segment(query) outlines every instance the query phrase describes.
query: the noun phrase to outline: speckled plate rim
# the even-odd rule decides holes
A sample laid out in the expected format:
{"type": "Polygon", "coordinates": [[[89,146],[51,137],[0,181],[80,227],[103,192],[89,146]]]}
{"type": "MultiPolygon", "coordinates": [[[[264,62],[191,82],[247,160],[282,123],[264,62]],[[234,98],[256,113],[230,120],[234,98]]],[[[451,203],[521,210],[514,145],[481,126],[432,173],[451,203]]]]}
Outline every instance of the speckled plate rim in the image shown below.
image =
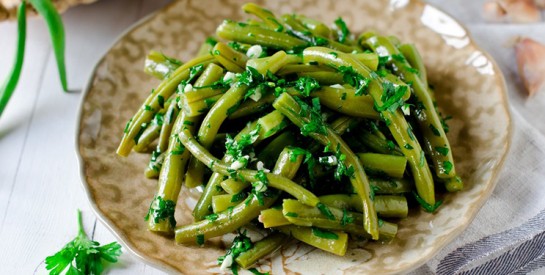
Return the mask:
{"type": "MultiPolygon", "coordinates": [[[[85,162],[80,151],[80,143],[81,123],[84,105],[98,67],[105,59],[108,53],[123,39],[130,33],[148,22],[155,17],[176,5],[174,1],[141,19],[129,27],[115,39],[115,41],[105,50],[100,59],[96,62],[82,91],[81,99],[78,108],[75,131],[75,150],[79,167],[81,183],[92,210],[100,221],[129,252],[146,264],[169,274],[178,274],[179,272],[170,266],[150,258],[133,247],[124,234],[120,234],[110,220],[103,215],[95,201],[86,180],[85,171],[85,162]]],[[[489,181],[488,188],[483,191],[482,198],[474,206],[470,208],[469,213],[466,217],[465,222],[446,238],[442,246],[433,246],[430,253],[417,261],[408,269],[398,271],[395,273],[407,273],[416,269],[427,262],[437,254],[442,249],[462,233],[472,222],[475,218],[477,213],[488,199],[497,185],[498,176],[501,172],[510,150],[512,141],[513,131],[513,126],[512,117],[508,102],[506,81],[502,72],[493,57],[475,42],[471,33],[465,26],[450,14],[432,4],[426,3],[421,0],[410,0],[416,2],[413,4],[430,6],[441,12],[450,18],[464,30],[469,40],[471,46],[478,50],[492,63],[493,69],[501,90],[502,106],[507,116],[507,136],[506,143],[503,148],[502,156],[497,165],[489,181]]]]}

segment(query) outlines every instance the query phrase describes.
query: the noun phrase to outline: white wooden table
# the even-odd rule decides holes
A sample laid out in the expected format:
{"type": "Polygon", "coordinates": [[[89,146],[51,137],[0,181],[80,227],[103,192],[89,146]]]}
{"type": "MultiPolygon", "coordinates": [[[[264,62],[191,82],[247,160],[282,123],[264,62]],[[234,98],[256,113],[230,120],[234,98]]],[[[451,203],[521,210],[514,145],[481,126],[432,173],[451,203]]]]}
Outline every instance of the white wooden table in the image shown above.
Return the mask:
{"type": "MultiPolygon", "coordinates": [[[[124,30],[139,19],[166,4],[169,0],[102,0],[97,3],[72,9],[62,16],[66,25],[67,48],[66,56],[69,84],[72,93],[62,93],[46,27],[41,19],[29,19],[26,58],[20,83],[0,122],[0,274],[46,274],[43,262],[45,257],[57,251],[76,234],[76,208],[83,209],[85,227],[90,236],[102,243],[113,242],[114,238],[92,213],[82,190],[75,152],[74,137],[76,114],[81,95],[80,91],[87,80],[94,64],[124,30]]],[[[448,1],[432,0],[467,24],[478,42],[493,45],[490,40],[499,45],[506,41],[510,35],[523,34],[544,34],[535,26],[521,26],[506,28],[499,36],[490,31],[493,27],[481,24],[479,17],[481,2],[477,1],[448,1]]],[[[0,24],[0,80],[6,75],[11,66],[15,45],[16,25],[12,22],[0,24]]],[[[522,99],[516,90],[515,69],[510,51],[485,46],[494,56],[506,74],[511,91],[510,98],[518,105],[522,99]]],[[[107,271],[113,274],[162,274],[140,262],[126,252],[117,265],[107,271]]]]}

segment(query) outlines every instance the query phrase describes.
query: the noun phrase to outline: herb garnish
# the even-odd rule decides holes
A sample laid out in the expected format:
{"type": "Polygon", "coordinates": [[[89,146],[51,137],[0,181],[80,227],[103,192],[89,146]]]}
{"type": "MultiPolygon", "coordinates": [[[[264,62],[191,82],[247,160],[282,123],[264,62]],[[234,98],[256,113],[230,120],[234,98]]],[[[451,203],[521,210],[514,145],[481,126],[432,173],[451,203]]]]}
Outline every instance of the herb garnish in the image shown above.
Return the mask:
{"type": "Polygon", "coordinates": [[[437,201],[434,205],[431,205],[429,204],[425,201],[414,191],[412,191],[412,193],[417,201],[424,209],[426,211],[430,213],[432,213],[436,211],[442,203],[442,200],[437,201]]]}
{"type": "Polygon", "coordinates": [[[369,85],[370,81],[370,80],[364,77],[360,74],[354,71],[354,69],[350,66],[341,66],[337,69],[343,74],[343,81],[348,84],[354,87],[355,89],[355,94],[356,96],[360,96],[368,93],[367,89],[369,85]]]}
{"type": "Polygon", "coordinates": [[[97,242],[89,239],[83,228],[81,211],[78,209],[78,234],[73,240],[68,243],[58,252],[51,256],[49,256],[45,259],[46,269],[50,271],[50,274],[60,274],[66,270],[66,274],[101,274],[104,268],[101,260],[114,263],[121,254],[121,247],[116,241],[102,246],[97,242]]]}
{"type": "Polygon", "coordinates": [[[160,196],[156,196],[150,205],[149,210],[145,218],[146,221],[152,218],[154,223],[159,223],[162,221],[168,221],[172,227],[176,227],[176,221],[174,217],[174,213],[176,204],[173,200],[165,200],[160,196]]]}
{"type": "Polygon", "coordinates": [[[314,235],[321,238],[327,239],[331,239],[336,240],[339,238],[337,234],[331,231],[321,229],[314,227],[311,228],[313,235],[314,235]]]}
{"type": "Polygon", "coordinates": [[[338,35],[339,37],[338,41],[343,44],[350,35],[350,32],[346,24],[342,18],[340,17],[334,21],[335,24],[339,29],[338,35]]]}

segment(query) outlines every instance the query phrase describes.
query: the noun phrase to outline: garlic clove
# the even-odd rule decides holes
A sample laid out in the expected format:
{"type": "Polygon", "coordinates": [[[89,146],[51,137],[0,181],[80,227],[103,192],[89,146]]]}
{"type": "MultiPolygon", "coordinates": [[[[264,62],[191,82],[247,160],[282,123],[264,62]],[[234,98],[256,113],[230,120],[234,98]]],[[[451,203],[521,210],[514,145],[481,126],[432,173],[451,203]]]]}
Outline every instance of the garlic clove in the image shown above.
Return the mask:
{"type": "Polygon", "coordinates": [[[514,23],[528,23],[539,22],[541,19],[541,14],[539,10],[533,0],[500,0],[496,3],[498,3],[502,9],[506,11],[507,15],[507,21],[514,23]]]}
{"type": "Polygon", "coordinates": [[[515,51],[519,74],[526,89],[530,97],[539,91],[545,89],[545,45],[529,38],[522,38],[515,46],[515,51]]]}

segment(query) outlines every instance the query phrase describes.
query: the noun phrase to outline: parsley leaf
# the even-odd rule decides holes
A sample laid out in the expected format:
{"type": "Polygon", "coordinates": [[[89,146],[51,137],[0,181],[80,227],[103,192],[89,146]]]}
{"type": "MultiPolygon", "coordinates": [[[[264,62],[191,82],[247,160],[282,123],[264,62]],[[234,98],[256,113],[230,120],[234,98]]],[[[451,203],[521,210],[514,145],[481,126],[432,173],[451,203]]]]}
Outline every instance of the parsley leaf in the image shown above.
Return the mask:
{"type": "Polygon", "coordinates": [[[312,108],[306,103],[299,98],[295,97],[295,99],[299,104],[301,106],[301,110],[299,114],[303,117],[307,117],[309,119],[309,123],[304,123],[301,128],[301,135],[307,136],[313,133],[327,135],[327,128],[323,120],[323,117],[321,113],[321,109],[320,102],[319,98],[312,98],[312,108]]]}
{"type": "Polygon", "coordinates": [[[412,193],[417,201],[424,209],[426,211],[430,213],[432,213],[436,211],[442,203],[442,200],[437,201],[434,205],[431,205],[429,204],[425,201],[414,191],[412,193]]]}
{"type": "Polygon", "coordinates": [[[342,18],[340,17],[334,21],[335,25],[339,28],[339,37],[338,41],[343,44],[350,35],[350,32],[346,24],[342,18]]]}
{"type": "Polygon", "coordinates": [[[355,94],[356,96],[360,96],[364,94],[368,94],[368,93],[367,89],[370,83],[370,79],[368,79],[364,77],[360,74],[354,71],[354,69],[350,66],[341,66],[337,69],[343,74],[343,81],[348,84],[354,87],[355,89],[355,94]]]}
{"type": "Polygon", "coordinates": [[[383,88],[383,92],[381,96],[382,106],[374,105],[379,112],[387,110],[393,113],[398,108],[404,105],[403,97],[407,90],[407,86],[395,85],[392,82],[386,81],[382,84],[383,88]]]}
{"type": "Polygon", "coordinates": [[[78,234],[73,240],[68,243],[58,252],[51,256],[49,256],[45,259],[46,269],[50,271],[50,274],[60,274],[66,270],[66,274],[101,274],[104,268],[103,265],[102,260],[109,262],[117,262],[117,258],[122,254],[121,247],[116,241],[102,246],[97,242],[89,239],[83,228],[81,211],[78,209],[78,234]]]}
{"type": "Polygon", "coordinates": [[[341,219],[341,225],[344,226],[348,224],[350,224],[354,222],[354,217],[350,216],[347,210],[343,208],[343,215],[341,219]]]}
{"type": "Polygon", "coordinates": [[[320,85],[317,80],[311,77],[309,77],[303,76],[305,77],[300,77],[295,83],[295,84],[294,88],[298,90],[302,95],[306,97],[310,96],[311,93],[320,89],[320,85]]]}
{"type": "Polygon", "coordinates": [[[165,200],[160,196],[156,196],[152,202],[150,206],[149,210],[146,216],[145,215],[145,220],[149,220],[149,217],[153,219],[154,223],[158,223],[165,220],[169,220],[168,221],[172,227],[176,227],[176,221],[174,217],[175,207],[176,205],[174,201],[170,200],[165,200]]]}
{"type": "Polygon", "coordinates": [[[315,227],[311,227],[313,228],[311,229],[313,234],[314,235],[321,238],[327,239],[331,239],[336,240],[339,238],[337,234],[331,231],[325,230],[320,229],[315,227]]]}
{"type": "Polygon", "coordinates": [[[235,260],[240,254],[249,250],[253,247],[253,243],[252,243],[250,238],[246,236],[246,232],[241,232],[239,231],[237,236],[234,239],[231,246],[227,251],[225,255],[218,258],[218,264],[223,266],[224,261],[227,261],[228,265],[224,267],[230,267],[234,275],[238,273],[238,267],[235,260]]]}
{"type": "Polygon", "coordinates": [[[435,150],[439,153],[444,156],[447,156],[449,152],[449,148],[446,146],[442,147],[435,147],[435,150]]]}

